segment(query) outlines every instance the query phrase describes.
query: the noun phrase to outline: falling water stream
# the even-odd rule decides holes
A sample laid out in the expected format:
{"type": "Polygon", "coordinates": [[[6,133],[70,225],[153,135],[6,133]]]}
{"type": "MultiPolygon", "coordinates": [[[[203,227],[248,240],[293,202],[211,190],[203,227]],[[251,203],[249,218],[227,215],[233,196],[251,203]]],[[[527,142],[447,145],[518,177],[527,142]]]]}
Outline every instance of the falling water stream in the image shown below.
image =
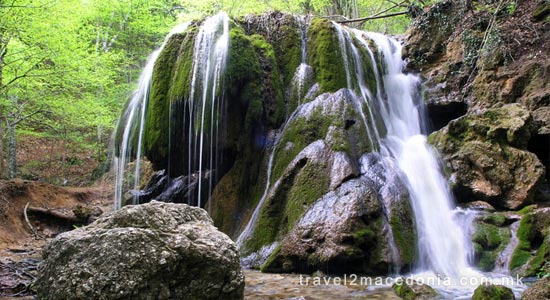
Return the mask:
{"type": "MultiPolygon", "coordinates": [[[[201,207],[202,177],[204,170],[216,170],[218,137],[220,122],[220,112],[223,105],[223,95],[219,95],[222,78],[226,64],[229,47],[229,17],[224,13],[220,13],[207,19],[202,26],[195,40],[192,75],[189,103],[189,118],[193,122],[189,122],[188,133],[188,175],[198,170],[198,179],[197,206],[201,207]]],[[[212,176],[209,176],[209,196],[212,191],[212,176]]]]}
{"type": "MultiPolygon", "coordinates": [[[[119,155],[115,155],[113,164],[115,167],[116,176],[115,189],[115,201],[114,206],[115,210],[121,208],[122,204],[123,190],[123,183],[127,166],[126,165],[130,160],[135,160],[134,182],[133,189],[139,188],[140,180],[140,163],[142,152],[143,137],[145,124],[146,111],[154,66],[159,55],[172,35],[183,32],[187,29],[190,23],[183,23],[174,27],[166,37],[160,48],[154,51],[149,57],[145,67],[140,76],[138,88],[132,96],[125,111],[123,116],[118,122],[124,122],[121,142],[120,144],[119,155]],[[132,151],[132,140],[137,132],[137,136],[136,153],[135,157],[131,157],[132,151]]],[[[136,204],[134,199],[132,204],[136,204]]]]}
{"type": "MultiPolygon", "coordinates": [[[[453,286],[459,289],[465,288],[470,293],[486,275],[480,273],[470,266],[468,258],[472,256],[472,247],[469,229],[474,219],[470,213],[463,213],[469,225],[461,227],[457,222],[454,201],[447,182],[442,173],[439,161],[434,149],[429,145],[423,131],[422,109],[421,102],[416,96],[420,80],[416,75],[403,73],[404,63],[401,57],[402,46],[396,41],[381,34],[359,31],[334,24],[338,33],[349,89],[355,92],[358,100],[364,104],[358,107],[367,107],[359,112],[363,113],[363,119],[367,127],[371,141],[379,145],[380,154],[395,159],[403,175],[403,179],[407,184],[415,217],[418,237],[418,260],[416,271],[417,277],[432,278],[447,278],[453,286]],[[365,74],[358,47],[364,47],[370,55],[374,74],[365,74]],[[379,67],[373,57],[367,38],[374,41],[383,65],[379,67]],[[377,90],[374,94],[367,87],[367,76],[373,76],[376,81],[377,90]],[[464,279],[478,278],[464,284],[464,279]]],[[[462,290],[457,294],[452,294],[452,298],[469,297],[462,290]]],[[[441,288],[449,290],[449,285],[441,288]]]]}

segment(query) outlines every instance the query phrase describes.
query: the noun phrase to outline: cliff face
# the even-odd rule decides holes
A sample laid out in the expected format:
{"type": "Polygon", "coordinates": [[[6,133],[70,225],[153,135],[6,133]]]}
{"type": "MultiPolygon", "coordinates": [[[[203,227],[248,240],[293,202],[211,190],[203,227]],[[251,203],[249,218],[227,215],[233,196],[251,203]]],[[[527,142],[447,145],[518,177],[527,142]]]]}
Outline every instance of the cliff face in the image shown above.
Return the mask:
{"type": "MultiPolygon", "coordinates": [[[[546,1],[441,1],[422,14],[409,29],[403,56],[409,61],[408,67],[411,71],[420,72],[424,78],[423,95],[435,131],[428,139],[441,153],[453,191],[459,202],[466,203],[480,200],[488,202],[500,210],[517,210],[529,204],[546,207],[550,199],[549,180],[550,140],[550,37],[550,2],[546,1]]],[[[514,253],[511,268],[525,275],[533,275],[547,267],[541,263],[547,255],[548,240],[542,230],[535,243],[528,242],[530,238],[524,236],[522,245],[514,253]],[[526,253],[536,253],[535,257],[526,253]]],[[[487,225],[482,221],[478,227],[476,246],[476,259],[480,267],[492,270],[497,256],[490,254],[502,242],[507,243],[508,234],[498,234],[498,227],[487,231],[487,225]]],[[[528,222],[523,220],[520,232],[525,232],[528,222]]],[[[539,211],[528,218],[530,220],[543,213],[539,211]]]]}

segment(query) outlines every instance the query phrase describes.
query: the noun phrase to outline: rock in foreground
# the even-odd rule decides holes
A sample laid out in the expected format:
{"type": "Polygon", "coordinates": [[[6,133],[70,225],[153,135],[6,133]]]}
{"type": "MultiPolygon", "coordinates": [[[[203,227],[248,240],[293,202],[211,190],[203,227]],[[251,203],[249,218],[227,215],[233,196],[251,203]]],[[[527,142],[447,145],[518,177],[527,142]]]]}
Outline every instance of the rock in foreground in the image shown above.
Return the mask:
{"type": "Polygon", "coordinates": [[[154,201],[148,204],[126,207],[99,219],[89,226],[61,234],[46,247],[43,254],[44,258],[35,285],[39,299],[137,299],[243,299],[244,285],[244,278],[239,262],[238,252],[233,242],[224,234],[220,232],[212,225],[212,221],[204,210],[182,204],[173,204],[154,201]]]}
{"type": "Polygon", "coordinates": [[[473,295],[472,300],[514,300],[515,297],[511,289],[507,287],[499,285],[481,285],[476,288],[473,295]]]}

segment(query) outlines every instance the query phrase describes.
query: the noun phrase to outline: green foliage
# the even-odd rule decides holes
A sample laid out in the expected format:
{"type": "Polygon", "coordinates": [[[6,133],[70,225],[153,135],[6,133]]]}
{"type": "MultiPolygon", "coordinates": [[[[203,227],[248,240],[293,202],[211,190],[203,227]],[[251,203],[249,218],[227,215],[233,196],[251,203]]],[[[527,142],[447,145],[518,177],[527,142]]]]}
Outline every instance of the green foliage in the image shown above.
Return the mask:
{"type": "MultiPolygon", "coordinates": [[[[172,5],[162,0],[145,1],[123,0],[94,0],[88,1],[66,0],[55,1],[41,0],[15,0],[0,6],[0,117],[2,126],[17,126],[19,131],[36,132],[58,139],[62,143],[75,145],[82,149],[105,148],[121,107],[135,87],[135,83],[146,57],[160,41],[175,21],[175,16],[168,13],[172,5]]],[[[105,159],[99,150],[97,160],[105,159]]]]}

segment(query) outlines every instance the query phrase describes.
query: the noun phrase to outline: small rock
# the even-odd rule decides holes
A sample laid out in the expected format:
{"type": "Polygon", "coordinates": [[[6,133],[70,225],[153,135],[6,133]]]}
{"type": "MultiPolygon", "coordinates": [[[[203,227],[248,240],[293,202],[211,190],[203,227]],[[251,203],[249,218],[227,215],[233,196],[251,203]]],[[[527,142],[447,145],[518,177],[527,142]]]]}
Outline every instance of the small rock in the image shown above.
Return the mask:
{"type": "Polygon", "coordinates": [[[515,296],[510,288],[500,285],[480,285],[475,290],[473,295],[472,300],[514,300],[515,296]]]}
{"type": "Polygon", "coordinates": [[[428,285],[420,284],[416,282],[409,284],[406,281],[401,283],[395,283],[392,287],[395,292],[400,297],[407,300],[426,300],[437,299],[438,294],[433,288],[428,285]]]}
{"type": "Polygon", "coordinates": [[[546,277],[541,279],[525,290],[521,297],[521,300],[550,300],[550,277],[546,277]]]}

